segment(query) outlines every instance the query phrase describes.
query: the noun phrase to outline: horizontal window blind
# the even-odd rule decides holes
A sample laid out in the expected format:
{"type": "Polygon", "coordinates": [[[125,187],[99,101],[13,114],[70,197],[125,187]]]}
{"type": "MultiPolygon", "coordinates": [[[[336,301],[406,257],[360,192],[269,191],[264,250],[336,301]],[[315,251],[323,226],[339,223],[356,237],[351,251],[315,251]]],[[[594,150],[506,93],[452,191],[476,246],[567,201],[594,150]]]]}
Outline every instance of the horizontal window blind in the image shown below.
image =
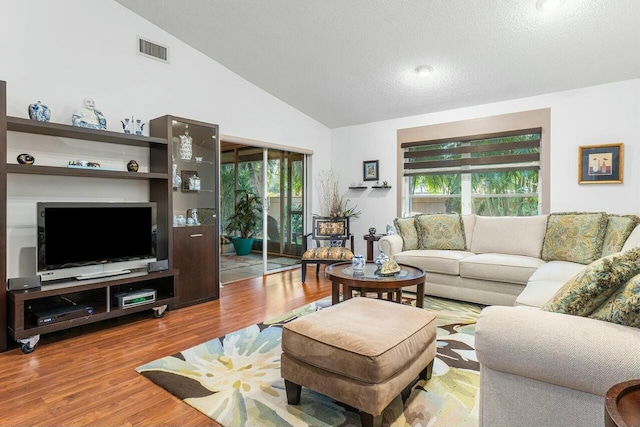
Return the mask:
{"type": "Polygon", "coordinates": [[[403,166],[403,176],[438,175],[465,173],[481,173],[530,170],[540,170],[540,150],[541,128],[532,128],[511,131],[444,139],[410,142],[401,144],[404,159],[403,166]]]}

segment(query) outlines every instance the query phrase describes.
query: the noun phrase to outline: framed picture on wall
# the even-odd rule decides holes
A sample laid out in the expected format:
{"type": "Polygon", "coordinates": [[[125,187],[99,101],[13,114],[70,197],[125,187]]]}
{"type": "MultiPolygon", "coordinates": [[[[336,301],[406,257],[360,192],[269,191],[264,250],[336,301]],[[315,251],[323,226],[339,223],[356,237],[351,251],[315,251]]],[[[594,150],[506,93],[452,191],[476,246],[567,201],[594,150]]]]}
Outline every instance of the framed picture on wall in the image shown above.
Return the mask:
{"type": "Polygon", "coordinates": [[[379,164],[379,160],[373,160],[369,161],[363,161],[363,181],[375,181],[379,179],[379,170],[378,168],[379,164]]]}
{"type": "Polygon", "coordinates": [[[579,167],[578,176],[579,184],[588,184],[623,183],[623,143],[608,144],[579,147],[579,167]]]}

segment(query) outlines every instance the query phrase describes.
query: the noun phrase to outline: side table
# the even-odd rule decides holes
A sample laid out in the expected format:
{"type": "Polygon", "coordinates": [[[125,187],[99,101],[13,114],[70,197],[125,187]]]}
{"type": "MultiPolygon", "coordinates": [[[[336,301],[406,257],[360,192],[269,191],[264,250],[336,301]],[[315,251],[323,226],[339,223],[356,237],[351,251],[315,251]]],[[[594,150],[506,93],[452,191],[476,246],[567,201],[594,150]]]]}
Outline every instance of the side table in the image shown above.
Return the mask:
{"type": "Polygon", "coordinates": [[[605,398],[605,427],[635,427],[640,426],[640,379],[636,379],[620,383],[613,386],[607,391],[605,398]]]}
{"type": "Polygon", "coordinates": [[[367,241],[367,256],[366,260],[369,261],[373,261],[373,243],[383,237],[387,235],[385,234],[378,234],[370,235],[372,234],[368,234],[363,236],[363,239],[367,241]]]}

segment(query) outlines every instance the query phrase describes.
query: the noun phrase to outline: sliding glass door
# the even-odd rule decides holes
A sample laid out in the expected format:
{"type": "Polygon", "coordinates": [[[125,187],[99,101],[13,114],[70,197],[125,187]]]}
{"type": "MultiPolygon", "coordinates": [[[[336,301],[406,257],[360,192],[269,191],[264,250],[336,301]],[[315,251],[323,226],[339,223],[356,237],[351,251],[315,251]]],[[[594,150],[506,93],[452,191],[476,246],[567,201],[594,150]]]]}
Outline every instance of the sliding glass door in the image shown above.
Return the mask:
{"type": "Polygon", "coordinates": [[[227,219],[234,210],[237,190],[246,190],[258,195],[263,204],[262,218],[256,231],[250,256],[236,262],[250,263],[255,267],[256,256],[262,256],[262,273],[277,271],[299,265],[302,252],[303,222],[305,207],[304,187],[306,155],[283,150],[227,143],[223,141],[221,151],[221,217],[222,234],[226,235],[225,230],[227,219]]]}
{"type": "Polygon", "coordinates": [[[267,149],[267,167],[266,172],[267,194],[265,201],[266,235],[266,266],[265,271],[277,270],[299,264],[301,253],[303,233],[304,201],[303,193],[304,185],[304,154],[272,149],[267,149]]]}

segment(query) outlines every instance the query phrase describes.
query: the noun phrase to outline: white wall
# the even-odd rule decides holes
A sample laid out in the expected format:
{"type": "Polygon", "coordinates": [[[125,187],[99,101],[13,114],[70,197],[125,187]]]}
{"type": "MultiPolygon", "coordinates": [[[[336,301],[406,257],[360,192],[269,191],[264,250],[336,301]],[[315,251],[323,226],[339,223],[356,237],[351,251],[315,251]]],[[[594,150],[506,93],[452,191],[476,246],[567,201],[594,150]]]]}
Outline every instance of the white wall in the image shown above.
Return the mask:
{"type": "Polygon", "coordinates": [[[341,172],[341,186],[354,203],[363,210],[363,215],[353,223],[357,252],[366,254],[366,247],[362,235],[367,233],[368,227],[374,227],[383,233],[386,225],[396,216],[396,200],[400,185],[397,181],[397,130],[407,128],[544,108],[551,108],[551,128],[550,211],[606,211],[612,213],[640,212],[640,78],[627,81],[509,101],[342,128],[332,130],[331,166],[341,172]],[[578,146],[594,144],[624,142],[624,184],[578,184],[578,146]],[[380,160],[380,179],[388,181],[394,187],[390,190],[347,190],[351,182],[362,179],[362,160],[380,160]]]}
{"type": "MultiPolygon", "coordinates": [[[[219,124],[222,134],[313,150],[312,166],[314,170],[326,169],[329,161],[330,130],[324,126],[243,79],[112,0],[86,0],[30,1],[0,0],[0,79],[7,82],[7,113],[12,116],[27,117],[27,106],[39,100],[52,110],[51,122],[70,124],[71,114],[90,96],[107,119],[108,130],[123,131],[119,120],[133,116],[145,120],[168,114],[219,124]],[[137,35],[170,47],[170,65],[136,54],[137,35]]],[[[23,268],[31,260],[35,239],[35,202],[42,199],[55,200],[89,197],[93,200],[134,200],[148,196],[146,187],[128,182],[107,181],[115,190],[101,193],[103,180],[74,180],[72,189],[65,185],[70,178],[40,179],[21,175],[9,177],[8,226],[8,277],[33,273],[23,268]]],[[[29,152],[36,157],[36,163],[53,162],[57,156],[62,163],[104,153],[58,138],[49,138],[48,150],[31,146],[24,137],[9,131],[9,162],[13,161],[16,152],[29,152]]],[[[122,168],[130,158],[136,158],[144,171],[148,158],[133,150],[111,155],[108,160],[115,163],[122,157],[122,168]]]]}

